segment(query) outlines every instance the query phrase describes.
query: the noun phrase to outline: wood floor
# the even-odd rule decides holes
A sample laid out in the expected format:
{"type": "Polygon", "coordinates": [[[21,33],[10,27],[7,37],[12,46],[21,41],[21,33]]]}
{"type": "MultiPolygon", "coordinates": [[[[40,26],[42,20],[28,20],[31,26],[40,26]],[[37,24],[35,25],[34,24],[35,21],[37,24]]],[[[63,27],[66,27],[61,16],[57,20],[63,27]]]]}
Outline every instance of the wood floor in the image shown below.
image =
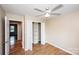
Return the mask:
{"type": "Polygon", "coordinates": [[[31,51],[24,51],[22,48],[21,41],[18,41],[14,48],[12,49],[11,50],[10,56],[11,55],[70,55],[70,54],[62,50],[50,45],[51,44],[47,44],[43,45],[37,44],[33,45],[33,50],[31,51]]]}
{"type": "MultiPolygon", "coordinates": [[[[10,54],[15,53],[15,52],[19,51],[20,48],[22,50],[22,43],[21,42],[23,42],[21,40],[17,40],[14,46],[12,46],[12,48],[10,48],[10,54]]],[[[11,46],[10,47],[11,47],[11,46]]]]}

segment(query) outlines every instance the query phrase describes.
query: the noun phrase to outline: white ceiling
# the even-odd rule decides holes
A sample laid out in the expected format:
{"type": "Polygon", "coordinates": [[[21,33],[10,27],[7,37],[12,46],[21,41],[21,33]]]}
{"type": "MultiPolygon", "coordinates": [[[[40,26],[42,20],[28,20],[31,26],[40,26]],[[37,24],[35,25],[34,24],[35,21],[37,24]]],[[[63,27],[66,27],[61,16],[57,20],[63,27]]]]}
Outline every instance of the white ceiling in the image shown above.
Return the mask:
{"type": "MultiPolygon", "coordinates": [[[[57,7],[57,4],[1,4],[2,8],[7,12],[21,15],[29,15],[34,16],[42,14],[42,13],[34,10],[34,8],[38,8],[42,10],[45,10],[45,8],[49,7],[49,9],[53,9],[56,5],[57,7]]],[[[55,11],[56,12],[58,12],[62,14],[70,13],[75,11],[79,11],[79,4],[62,4],[65,6],[55,11]]]]}

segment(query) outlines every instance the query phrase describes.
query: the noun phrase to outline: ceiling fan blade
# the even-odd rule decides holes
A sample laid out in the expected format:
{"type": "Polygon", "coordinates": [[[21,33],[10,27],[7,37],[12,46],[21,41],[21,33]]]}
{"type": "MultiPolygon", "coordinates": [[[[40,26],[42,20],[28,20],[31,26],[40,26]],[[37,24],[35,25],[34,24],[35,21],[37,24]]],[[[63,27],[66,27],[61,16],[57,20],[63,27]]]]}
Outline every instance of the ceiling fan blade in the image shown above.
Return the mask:
{"type": "Polygon", "coordinates": [[[64,6],[61,4],[57,6],[53,9],[50,11],[54,11],[61,8],[62,7],[64,6]]]}
{"type": "Polygon", "coordinates": [[[51,15],[62,15],[59,13],[51,13],[51,15]]]}
{"type": "Polygon", "coordinates": [[[40,12],[45,12],[39,9],[35,8],[33,9],[40,12]]]}

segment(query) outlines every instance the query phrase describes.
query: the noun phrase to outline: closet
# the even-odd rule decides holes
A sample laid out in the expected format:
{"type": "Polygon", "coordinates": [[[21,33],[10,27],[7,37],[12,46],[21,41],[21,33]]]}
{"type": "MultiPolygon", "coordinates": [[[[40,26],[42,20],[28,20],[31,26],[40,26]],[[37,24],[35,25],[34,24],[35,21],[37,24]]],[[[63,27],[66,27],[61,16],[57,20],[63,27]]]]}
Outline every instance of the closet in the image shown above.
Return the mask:
{"type": "Polygon", "coordinates": [[[33,22],[33,44],[36,44],[41,43],[41,23],[33,22]]]}

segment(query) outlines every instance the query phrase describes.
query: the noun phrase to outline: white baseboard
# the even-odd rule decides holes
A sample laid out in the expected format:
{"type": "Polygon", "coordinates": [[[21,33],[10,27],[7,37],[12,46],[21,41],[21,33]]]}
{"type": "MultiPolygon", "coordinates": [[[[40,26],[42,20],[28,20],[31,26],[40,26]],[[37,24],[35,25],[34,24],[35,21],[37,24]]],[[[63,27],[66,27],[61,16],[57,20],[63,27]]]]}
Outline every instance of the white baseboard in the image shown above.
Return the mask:
{"type": "Polygon", "coordinates": [[[32,51],[32,49],[25,49],[25,51],[29,51],[28,50],[32,51]]]}
{"type": "Polygon", "coordinates": [[[74,53],[65,49],[58,46],[49,42],[47,42],[47,43],[60,49],[73,55],[78,55],[74,53]]]}
{"type": "Polygon", "coordinates": [[[28,51],[28,49],[25,49],[25,51],[28,51]]]}

